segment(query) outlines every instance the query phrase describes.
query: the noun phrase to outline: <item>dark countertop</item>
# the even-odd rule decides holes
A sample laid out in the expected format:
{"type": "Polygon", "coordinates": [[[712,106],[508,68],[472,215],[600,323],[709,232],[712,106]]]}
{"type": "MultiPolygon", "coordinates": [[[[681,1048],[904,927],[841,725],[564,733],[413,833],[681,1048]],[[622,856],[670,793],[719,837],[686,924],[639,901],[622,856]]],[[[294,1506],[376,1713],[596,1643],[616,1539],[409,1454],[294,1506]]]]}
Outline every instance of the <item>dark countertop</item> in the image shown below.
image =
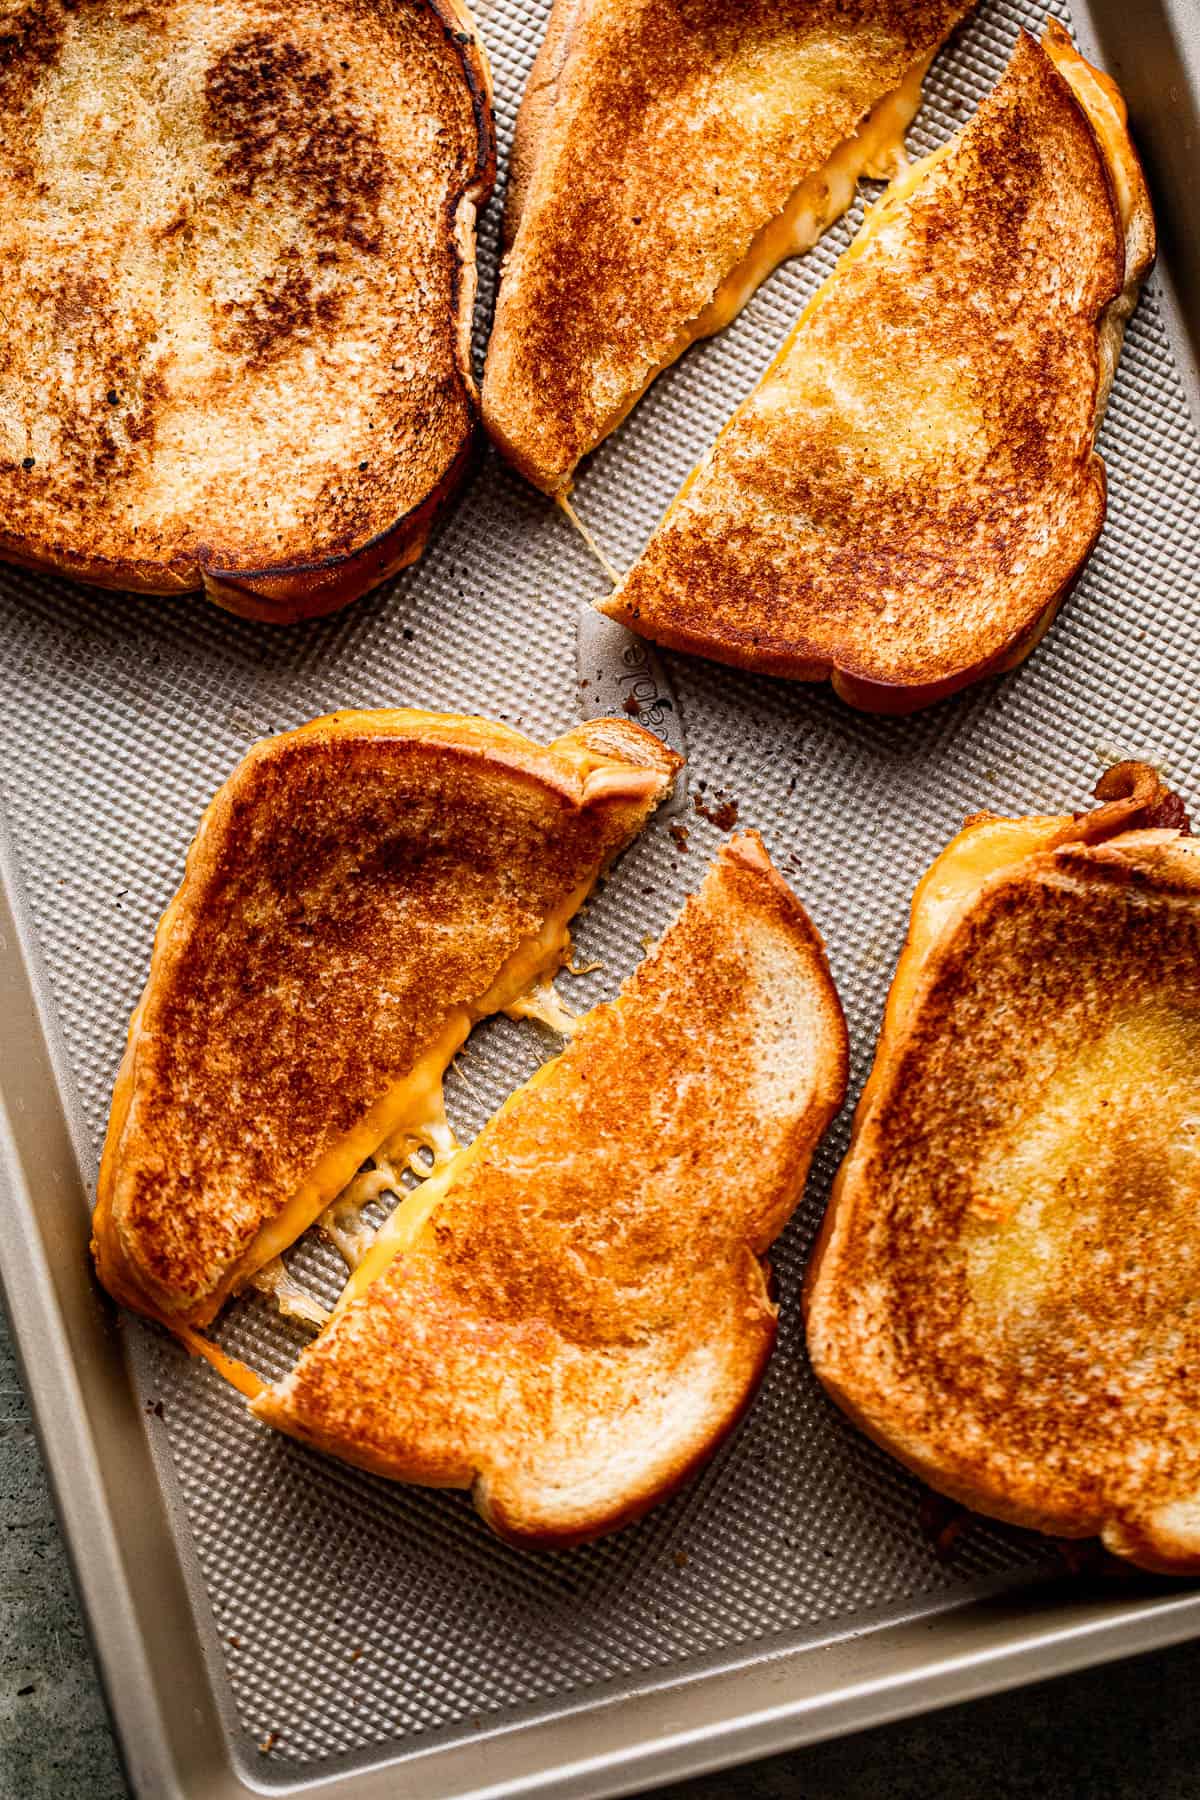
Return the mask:
{"type": "MultiPolygon", "coordinates": [[[[1200,1647],[1198,1643],[814,1747],[658,1791],[667,1800],[893,1800],[1187,1800],[1200,1795],[1200,1647]]],[[[126,1795],[9,1342],[0,1322],[0,1485],[4,1527],[0,1537],[0,1800],[123,1800],[126,1795]]]]}

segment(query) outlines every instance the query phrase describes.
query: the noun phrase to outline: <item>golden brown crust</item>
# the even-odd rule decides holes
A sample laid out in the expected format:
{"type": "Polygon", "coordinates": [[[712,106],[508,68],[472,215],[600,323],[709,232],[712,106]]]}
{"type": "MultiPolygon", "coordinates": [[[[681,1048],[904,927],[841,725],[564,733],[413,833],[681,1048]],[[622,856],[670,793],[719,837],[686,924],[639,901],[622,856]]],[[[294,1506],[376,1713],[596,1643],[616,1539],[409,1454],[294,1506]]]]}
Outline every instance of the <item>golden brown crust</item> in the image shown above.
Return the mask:
{"type": "Polygon", "coordinates": [[[1152,220],[1120,114],[1104,112],[1105,140],[1049,54],[1023,34],[1003,80],[962,135],[929,163],[911,192],[902,185],[885,199],[763,379],[681,493],[640,561],[600,609],[661,644],[797,680],[829,679],[849,703],[880,712],[909,712],[1020,661],[1042,637],[1097,539],[1105,513],[1105,474],[1093,442],[1125,319],[1153,254],[1152,220]],[[1119,162],[1130,205],[1130,260],[1113,174],[1119,162]]]}
{"type": "Polygon", "coordinates": [[[846,1031],[818,934],[752,834],[726,845],[703,887],[614,1002],[590,1013],[563,1054],[514,1097],[482,1133],[417,1242],[399,1253],[253,1410],[309,1443],[391,1478],[473,1489],[479,1509],[500,1534],[526,1545],[579,1542],[640,1516],[708,1458],[750,1402],[774,1343],[775,1314],[762,1257],[798,1202],[813,1149],[845,1093],[846,1031]]]}
{"type": "Polygon", "coordinates": [[[971,0],[787,0],[688,0],[557,0],[519,114],[506,213],[507,256],[484,380],[483,413],[490,435],[524,475],[548,493],[567,490],[577,461],[611,431],[657,372],[679,354],[727,276],[743,262],[761,231],[855,131],[872,108],[930,54],[970,8],[971,0]]]}
{"type": "Polygon", "coordinates": [[[0,556],[105,586],[171,594],[200,588],[232,611],[283,622],[334,610],[420,555],[438,512],[468,470],[479,412],[468,349],[474,294],[474,215],[491,190],[495,158],[488,67],[465,8],[451,0],[279,8],[270,0],[241,0],[192,43],[200,16],[172,1],[153,15],[119,0],[28,8],[19,0],[0,0],[0,32],[6,44],[0,250],[20,273],[0,342],[7,398],[0,410],[0,556]],[[145,98],[170,92],[170,115],[145,98]]]}
{"type": "Polygon", "coordinates": [[[446,715],[381,712],[339,714],[256,746],[219,792],[201,821],[181,888],[159,925],[147,988],[135,1013],[116,1089],[100,1180],[95,1232],[101,1277],[123,1302],[194,1324],[213,1317],[257,1236],[440,1036],[452,1012],[485,996],[505,960],[629,841],[668,786],[680,761],[632,721],[605,720],[578,727],[546,750],[504,726],[446,715]]]}
{"type": "Polygon", "coordinates": [[[1109,1549],[1148,1568],[1180,1573],[1200,1570],[1200,1466],[1190,1374],[1200,1347],[1195,1306],[1200,1177],[1193,1141],[1200,1116],[1200,849],[1179,831],[1187,819],[1151,769],[1123,764],[1100,785],[1101,807],[1079,819],[1031,821],[1041,846],[981,876],[946,913],[932,942],[922,945],[917,906],[909,950],[921,951],[898,1009],[891,1006],[805,1287],[809,1348],[818,1377],[856,1423],[940,1491],[980,1512],[1063,1536],[1102,1535],[1109,1549]]]}
{"type": "Polygon", "coordinates": [[[532,66],[518,111],[507,173],[503,221],[504,247],[507,253],[515,239],[541,151],[548,136],[563,68],[569,52],[572,31],[586,10],[588,0],[553,0],[544,38],[532,66]]]}

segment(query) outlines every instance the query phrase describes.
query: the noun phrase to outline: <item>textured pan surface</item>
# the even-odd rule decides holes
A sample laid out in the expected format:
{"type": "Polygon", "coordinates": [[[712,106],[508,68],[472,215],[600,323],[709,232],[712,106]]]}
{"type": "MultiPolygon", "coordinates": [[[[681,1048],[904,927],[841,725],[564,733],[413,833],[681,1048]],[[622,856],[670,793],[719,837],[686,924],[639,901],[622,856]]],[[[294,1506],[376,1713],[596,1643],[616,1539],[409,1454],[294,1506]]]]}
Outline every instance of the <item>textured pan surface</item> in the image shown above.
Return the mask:
{"type": "MultiPolygon", "coordinates": [[[[587,1550],[530,1558],[493,1541],[462,1496],[399,1491],[319,1459],[253,1424],[218,1380],[138,1323],[129,1325],[150,1432],[167,1442],[205,1590],[198,1606],[247,1767],[301,1780],[334,1755],[399,1756],[765,1652],[956,1603],[1046,1567],[1043,1547],[1013,1532],[974,1527],[949,1566],[936,1560],[918,1527],[916,1485],[849,1430],[815,1388],[802,1355],[797,1293],[805,1254],[848,1128],[848,1111],[816,1163],[806,1202],[774,1253],[783,1303],[779,1349],[757,1405],[735,1439],[694,1485],[633,1530],[587,1550]]],[[[111,1083],[159,913],[177,884],[189,835],[210,795],[252,738],[342,705],[416,705],[484,711],[547,738],[575,717],[575,610],[603,585],[594,563],[551,505],[490,459],[421,567],[339,619],[281,633],[183,602],[127,601],[8,570],[0,578],[5,803],[75,1077],[85,1180],[92,1184],[111,1083]]],[[[823,931],[850,1022],[856,1086],[864,1074],[915,878],[971,810],[1052,810],[1084,802],[1104,761],[1135,755],[1162,764],[1182,791],[1200,795],[1196,733],[1200,609],[1198,447],[1158,315],[1153,280],[1130,330],[1101,443],[1110,471],[1110,518],[1099,548],[1052,634],[1023,670],[908,722],[857,716],[830,696],[668,658],[690,739],[692,789],[713,812],[728,798],[765,839],[823,931]]],[[[580,476],[578,507],[619,564],[631,560],[693,462],[754,379],[857,223],[857,211],[812,255],[775,275],[732,329],[671,370],[580,476]]],[[[613,990],[700,875],[721,832],[693,813],[686,849],[653,825],[585,915],[576,939],[607,967],[562,987],[579,1006],[613,990]]],[[[912,145],[928,149],[956,127],[1002,69],[1018,25],[1039,26],[1043,10],[1011,0],[987,0],[934,70],[912,145]]],[[[477,1040],[447,1092],[461,1128],[469,1131],[553,1047],[535,1026],[502,1023],[477,1040]]],[[[505,142],[542,23],[542,8],[497,0],[480,7],[505,142]]],[[[253,1298],[231,1318],[222,1338],[268,1370],[281,1368],[295,1339],[253,1298]]],[[[482,231],[483,283],[490,293],[498,212],[482,231]]],[[[331,1281],[334,1263],[307,1251],[297,1260],[331,1281]]]]}

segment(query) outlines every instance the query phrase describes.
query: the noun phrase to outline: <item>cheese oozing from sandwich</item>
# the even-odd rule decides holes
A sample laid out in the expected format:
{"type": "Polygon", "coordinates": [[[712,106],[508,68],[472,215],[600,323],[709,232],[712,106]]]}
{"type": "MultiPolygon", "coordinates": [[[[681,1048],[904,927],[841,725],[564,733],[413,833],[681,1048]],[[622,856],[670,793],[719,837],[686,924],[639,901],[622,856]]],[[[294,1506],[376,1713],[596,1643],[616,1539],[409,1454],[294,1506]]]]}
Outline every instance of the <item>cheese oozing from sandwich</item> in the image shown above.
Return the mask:
{"type": "MultiPolygon", "coordinates": [[[[606,435],[620,425],[656,379],[694,343],[725,330],[742,311],[759,287],[783,261],[808,251],[853,204],[860,179],[887,179],[906,167],[905,137],[921,105],[923,81],[934,56],[932,52],[913,63],[899,86],[872,108],[854,135],[841,143],[822,167],[797,185],[782,211],[757,232],[745,257],[724,279],[703,311],[685,326],[670,349],[605,428],[606,435]]],[[[614,586],[622,577],[597,539],[562,492],[555,501],[614,586]]],[[[915,166],[923,170],[930,158],[915,166]]]]}
{"type": "MultiPolygon", "coordinates": [[[[1066,34],[1048,31],[1042,45],[1074,93],[1102,144],[1112,176],[1123,228],[1128,235],[1138,202],[1126,161],[1125,105],[1113,82],[1084,59],[1066,34]]],[[[861,227],[834,269],[813,294],[768,367],[758,392],[768,385],[773,374],[782,376],[800,333],[891,218],[956,146],[957,136],[899,171],[879,200],[866,211],[861,227]]],[[[799,235],[815,226],[807,243],[797,242],[796,249],[806,248],[851,204],[858,176],[874,170],[863,167],[855,174],[847,193],[840,168],[834,174],[829,217],[817,224],[810,199],[801,198],[825,179],[826,170],[799,188],[788,209],[795,208],[799,235]],[[834,190],[846,196],[842,205],[832,206],[834,190]]],[[[1110,307],[1100,326],[1102,368],[1097,401],[1096,426],[1100,423],[1120,352],[1125,325],[1136,296],[1136,290],[1110,307]]],[[[920,105],[922,79],[931,59],[914,68],[904,86],[873,111],[863,131],[880,115],[894,106],[893,120],[898,122],[907,106],[912,108],[893,143],[903,154],[903,135],[920,105]]],[[[775,265],[795,250],[784,250],[743,289],[739,282],[751,259],[727,279],[741,296],[724,315],[721,289],[713,304],[721,315],[710,331],[728,323],[775,265]]],[[[662,522],[668,524],[743,409],[738,407],[722,429],[709,453],[692,468],[662,522]]],[[[831,169],[861,141],[858,136],[842,146],[828,165],[831,169]]],[[[882,169],[886,148],[873,167],[882,169]]],[[[780,397],[786,411],[787,393],[780,397]]]]}
{"type": "MultiPolygon", "coordinates": [[[[905,136],[920,108],[923,81],[934,55],[932,51],[912,64],[900,85],[869,112],[853,136],[841,143],[824,165],[797,185],[780,213],[759,229],[743,259],[727,274],[704,309],[683,328],[669,350],[604,427],[605,436],[621,424],[655,380],[695,342],[723,331],[739,314],[765,280],[783,261],[807,251],[852,206],[859,179],[887,177],[905,165],[905,136]]],[[[588,540],[588,535],[569,508],[567,515],[588,540]]],[[[603,564],[607,560],[590,542],[603,564]]]]}
{"type": "Polygon", "coordinates": [[[796,187],[782,212],[759,230],[745,258],[724,280],[704,311],[688,326],[669,362],[693,341],[723,330],[738,315],[765,279],[785,260],[811,249],[827,229],[852,206],[860,179],[890,179],[906,166],[905,137],[921,105],[923,80],[932,60],[932,52],[914,62],[899,87],[876,104],[855,133],[838,147],[825,164],[796,187]]]}
{"type": "MultiPolygon", "coordinates": [[[[337,1246],[351,1271],[339,1308],[374,1279],[374,1272],[409,1242],[430,1214],[469,1151],[459,1150],[445,1115],[444,1075],[476,1022],[495,1013],[538,1020],[564,1037],[576,1026],[554,989],[552,978],[570,952],[570,922],[590,892],[591,881],[574,890],[505,962],[491,987],[475,1003],[453,1009],[436,1041],[411,1070],[379,1100],[359,1126],[320,1161],[280,1214],[262,1229],[239,1266],[234,1286],[254,1285],[274,1298],[283,1316],[319,1326],[325,1322],[324,1308],[285,1270],[280,1256],[316,1222],[337,1246]],[[402,1197],[388,1221],[375,1231],[361,1219],[362,1209],[384,1193],[401,1191],[393,1157],[424,1178],[419,1188],[402,1197]],[[418,1145],[432,1151],[432,1167],[415,1160],[418,1145]],[[330,1201],[330,1185],[343,1168],[347,1174],[330,1201]],[[376,1167],[362,1168],[372,1158],[376,1167]]],[[[162,1317],[193,1352],[204,1356],[226,1380],[251,1399],[262,1387],[261,1378],[195,1331],[162,1317]]]]}
{"type": "Polygon", "coordinates": [[[519,1009],[528,1017],[549,1006],[536,998],[542,985],[560,966],[570,947],[569,924],[593,885],[590,880],[568,896],[504,963],[491,987],[473,1003],[452,1009],[437,1038],[408,1074],[398,1081],[377,1101],[357,1127],[322,1157],[277,1217],[262,1228],[239,1265],[232,1286],[239,1288],[301,1236],[351,1184],[368,1159],[380,1152],[396,1157],[421,1144],[431,1149],[437,1162],[453,1152],[454,1142],[446,1120],[443,1089],[445,1073],[475,1023],[491,1014],[519,1009]]]}

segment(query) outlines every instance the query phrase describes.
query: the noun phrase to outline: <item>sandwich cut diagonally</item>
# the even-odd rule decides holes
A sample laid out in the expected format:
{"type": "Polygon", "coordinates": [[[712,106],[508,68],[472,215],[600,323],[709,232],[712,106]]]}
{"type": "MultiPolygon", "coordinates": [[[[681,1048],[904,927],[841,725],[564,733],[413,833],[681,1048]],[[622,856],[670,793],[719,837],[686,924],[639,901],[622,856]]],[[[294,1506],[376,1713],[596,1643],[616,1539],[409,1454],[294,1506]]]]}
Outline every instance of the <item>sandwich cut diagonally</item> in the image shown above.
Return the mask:
{"type": "Polygon", "coordinates": [[[614,1001],[586,1014],[567,1048],[514,1094],[469,1147],[403,1201],[350,1281],[331,1322],[289,1373],[251,1402],[256,1415],[314,1446],[388,1478],[471,1491],[480,1512],[503,1537],[527,1545],[579,1542],[632,1520],[672,1491],[715,1450],[751,1401],[774,1344],[777,1314],[764,1257],[800,1198],[813,1150],[845,1094],[846,1029],[818,935],[753,833],[725,845],[699,891],[614,1001]]]}
{"type": "Polygon", "coordinates": [[[484,418],[492,438],[527,478],[549,493],[566,493],[578,461],[618,425],[658,373],[696,340],[724,328],[781,260],[808,249],[851,204],[859,177],[891,174],[903,161],[904,135],[920,106],[922,79],[940,43],[971,8],[972,0],[557,0],[518,117],[504,217],[507,251],[483,384],[484,418]]]}
{"type": "Polygon", "coordinates": [[[475,290],[475,214],[492,189],[495,157],[488,64],[459,0],[232,0],[214,6],[179,0],[0,0],[0,557],[107,587],[170,595],[195,589],[244,616],[286,621],[333,611],[416,558],[470,463],[479,414],[468,348],[475,290]]]}
{"type": "Polygon", "coordinates": [[[569,954],[569,922],[611,860],[635,835],[670,786],[681,760],[632,720],[593,720],[543,748],[509,727],[479,719],[410,711],[340,713],[256,745],[217,794],[199,826],[180,889],[163,917],[115,1087],[93,1229],[99,1276],[117,1299],[181,1332],[204,1323],[318,1219],[368,1159],[389,1150],[402,1159],[420,1144],[443,1156],[453,1148],[442,1104],[442,1075],[479,1018],[522,1007],[569,954]]]}
{"type": "Polygon", "coordinates": [[[830,680],[843,699],[871,711],[907,713],[1022,660],[1041,638],[1099,536],[1106,509],[1105,468],[1094,447],[1127,320],[1154,255],[1154,220],[1117,89],[1080,56],[1063,30],[1052,23],[1041,46],[1022,33],[1002,81],[959,135],[899,178],[880,201],[763,376],[683,487],[643,555],[600,609],[656,642],[750,669],[802,680],[830,680]]]}
{"type": "Polygon", "coordinates": [[[918,887],[875,1058],[806,1282],[807,1336],[814,1369],[833,1398],[860,1427],[937,1489],[977,1511],[1062,1537],[1101,1536],[1108,1549],[1153,1571],[1200,1572],[1200,1417],[1195,1373],[1200,1355],[1200,845],[1188,835],[1185,808],[1147,765],[1117,764],[1097,787],[1098,809],[1078,816],[974,819],[932,866],[918,887]]]}

